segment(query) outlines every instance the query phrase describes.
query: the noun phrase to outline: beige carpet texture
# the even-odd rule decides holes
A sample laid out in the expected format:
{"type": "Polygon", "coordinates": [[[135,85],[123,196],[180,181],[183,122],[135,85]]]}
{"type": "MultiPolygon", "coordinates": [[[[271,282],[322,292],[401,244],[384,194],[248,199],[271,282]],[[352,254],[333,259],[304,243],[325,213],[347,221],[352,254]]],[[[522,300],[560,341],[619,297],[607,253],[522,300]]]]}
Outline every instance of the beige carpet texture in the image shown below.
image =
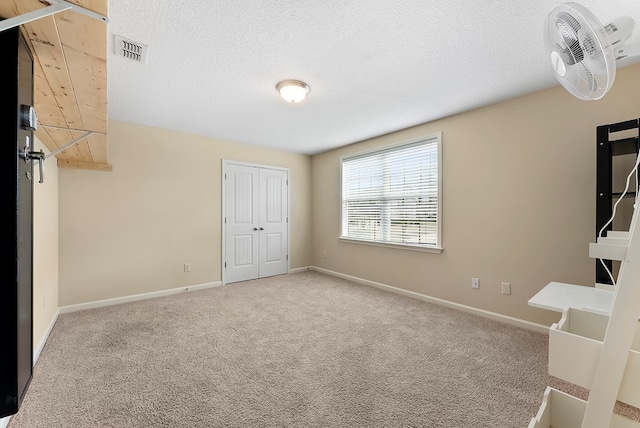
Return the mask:
{"type": "Polygon", "coordinates": [[[19,413],[10,419],[9,428],[96,427],[459,427],[525,427],[538,410],[549,379],[547,372],[548,336],[311,271],[307,271],[181,294],[60,315],[35,368],[33,380],[19,413]]]}

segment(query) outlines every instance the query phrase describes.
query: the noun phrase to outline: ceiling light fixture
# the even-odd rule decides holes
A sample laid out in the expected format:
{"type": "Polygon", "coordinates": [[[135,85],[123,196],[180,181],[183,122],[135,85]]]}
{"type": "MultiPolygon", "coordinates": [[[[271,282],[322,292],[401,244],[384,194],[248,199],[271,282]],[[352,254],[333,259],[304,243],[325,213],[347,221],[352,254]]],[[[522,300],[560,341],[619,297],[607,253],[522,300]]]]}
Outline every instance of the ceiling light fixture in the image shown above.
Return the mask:
{"type": "Polygon", "coordinates": [[[277,90],[285,101],[292,103],[297,103],[302,101],[310,91],[310,87],[305,83],[301,81],[297,80],[286,80],[279,82],[276,86],[277,90]]]}

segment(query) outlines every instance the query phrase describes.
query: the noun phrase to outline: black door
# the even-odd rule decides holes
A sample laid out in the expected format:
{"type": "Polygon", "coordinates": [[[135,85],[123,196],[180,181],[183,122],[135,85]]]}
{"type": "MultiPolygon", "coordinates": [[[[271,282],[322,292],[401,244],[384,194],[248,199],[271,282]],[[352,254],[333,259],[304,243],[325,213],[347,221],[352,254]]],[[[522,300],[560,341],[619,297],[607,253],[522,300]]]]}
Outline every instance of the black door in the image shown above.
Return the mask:
{"type": "Polygon", "coordinates": [[[31,161],[27,162],[20,155],[21,151],[33,149],[33,137],[34,117],[32,113],[33,99],[33,59],[19,28],[0,31],[0,76],[2,84],[2,94],[0,102],[0,181],[2,202],[0,206],[0,218],[3,231],[0,243],[0,253],[3,261],[0,284],[0,417],[17,413],[32,376],[33,340],[32,336],[33,228],[33,170],[31,161]]]}

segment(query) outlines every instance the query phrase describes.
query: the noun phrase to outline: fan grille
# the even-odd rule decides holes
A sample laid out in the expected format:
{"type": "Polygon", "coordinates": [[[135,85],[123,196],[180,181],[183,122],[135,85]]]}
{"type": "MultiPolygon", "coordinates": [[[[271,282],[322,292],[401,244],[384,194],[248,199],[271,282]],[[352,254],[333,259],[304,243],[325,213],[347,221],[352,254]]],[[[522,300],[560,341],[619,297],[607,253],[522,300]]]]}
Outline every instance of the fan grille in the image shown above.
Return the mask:
{"type": "Polygon", "coordinates": [[[611,87],[615,77],[615,60],[612,48],[604,28],[593,14],[579,4],[573,3],[565,3],[552,9],[546,21],[545,44],[551,57],[556,77],[561,84],[571,93],[580,99],[595,100],[602,98],[611,87]]]}

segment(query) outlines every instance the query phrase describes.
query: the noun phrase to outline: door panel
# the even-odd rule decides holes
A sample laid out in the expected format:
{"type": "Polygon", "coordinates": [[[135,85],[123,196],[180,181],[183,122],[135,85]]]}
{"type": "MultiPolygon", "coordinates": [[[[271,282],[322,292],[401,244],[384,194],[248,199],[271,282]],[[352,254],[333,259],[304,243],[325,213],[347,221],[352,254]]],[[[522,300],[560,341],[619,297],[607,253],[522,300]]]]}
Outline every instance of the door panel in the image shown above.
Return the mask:
{"type": "Polygon", "coordinates": [[[265,262],[269,263],[274,262],[278,262],[283,259],[282,242],[282,235],[279,233],[271,233],[265,235],[266,241],[266,251],[265,262]]]}
{"type": "Polygon", "coordinates": [[[235,235],[234,238],[234,249],[235,247],[233,262],[233,266],[238,268],[245,267],[250,265],[254,265],[253,249],[255,248],[253,235],[235,235]]]}
{"type": "Polygon", "coordinates": [[[252,225],[256,222],[253,202],[254,192],[255,171],[253,169],[248,171],[234,171],[232,174],[233,183],[234,208],[233,212],[234,224],[241,225],[245,224],[252,225]]]}
{"type": "Polygon", "coordinates": [[[225,163],[224,170],[225,208],[223,227],[225,231],[224,252],[224,282],[228,283],[287,273],[288,265],[288,172],[269,168],[225,163]]]}

